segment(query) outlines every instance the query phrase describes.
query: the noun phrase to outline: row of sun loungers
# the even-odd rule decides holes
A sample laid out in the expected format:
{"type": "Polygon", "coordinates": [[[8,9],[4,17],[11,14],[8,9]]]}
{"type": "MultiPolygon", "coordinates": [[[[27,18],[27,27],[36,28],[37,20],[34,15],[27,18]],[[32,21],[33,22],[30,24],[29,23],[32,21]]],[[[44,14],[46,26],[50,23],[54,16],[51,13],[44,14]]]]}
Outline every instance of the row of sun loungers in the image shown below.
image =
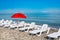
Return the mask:
{"type": "Polygon", "coordinates": [[[47,26],[49,25],[47,24],[43,24],[42,26],[40,25],[36,25],[35,22],[30,23],[26,23],[23,21],[17,23],[14,21],[10,20],[6,20],[2,19],[1,21],[0,19],[0,27],[3,27],[13,29],[18,28],[19,31],[25,32],[29,32],[30,35],[35,35],[39,36],[44,32],[46,31],[47,33],[46,32],[47,36],[47,37],[58,38],[56,37],[60,36],[60,30],[59,28],[58,32],[54,32],[54,33],[48,35],[48,33],[49,33],[51,28],[47,26]]]}

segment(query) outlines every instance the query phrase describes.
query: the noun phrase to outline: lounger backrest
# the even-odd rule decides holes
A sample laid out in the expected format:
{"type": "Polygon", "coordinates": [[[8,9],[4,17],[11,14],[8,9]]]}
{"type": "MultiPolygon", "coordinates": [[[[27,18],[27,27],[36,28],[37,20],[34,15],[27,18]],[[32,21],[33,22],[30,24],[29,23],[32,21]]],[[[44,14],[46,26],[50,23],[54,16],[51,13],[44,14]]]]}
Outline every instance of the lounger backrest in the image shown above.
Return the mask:
{"type": "Polygon", "coordinates": [[[60,27],[58,31],[60,34],[60,27]]]}
{"type": "Polygon", "coordinates": [[[8,22],[4,21],[3,24],[6,24],[8,22]]]}
{"type": "Polygon", "coordinates": [[[6,23],[9,24],[13,21],[11,20],[7,20],[6,23]]]}
{"type": "Polygon", "coordinates": [[[32,22],[31,25],[35,25],[35,22],[32,22]]]}
{"type": "Polygon", "coordinates": [[[11,19],[9,22],[13,22],[11,19]]]}
{"type": "Polygon", "coordinates": [[[37,29],[38,25],[35,25],[34,28],[37,29]]]}
{"type": "Polygon", "coordinates": [[[20,24],[25,24],[25,21],[21,21],[23,22],[20,22],[20,24]]]}
{"type": "Polygon", "coordinates": [[[8,24],[11,24],[13,22],[8,22],[8,24]]]}
{"type": "Polygon", "coordinates": [[[39,29],[38,25],[36,25],[35,24],[34,29],[39,29]]]}
{"type": "Polygon", "coordinates": [[[48,24],[43,24],[43,26],[48,26],[48,24]]]}
{"type": "Polygon", "coordinates": [[[17,22],[13,21],[13,24],[17,22]]]}
{"type": "Polygon", "coordinates": [[[5,19],[0,20],[3,21],[5,19]]]}
{"type": "Polygon", "coordinates": [[[35,26],[30,24],[30,27],[34,27],[35,26]]]}
{"type": "Polygon", "coordinates": [[[7,22],[9,22],[9,20],[4,21],[7,22]]]}
{"type": "Polygon", "coordinates": [[[35,22],[32,22],[30,25],[30,27],[34,27],[35,26],[35,22]]]}
{"type": "Polygon", "coordinates": [[[48,26],[47,24],[43,24],[42,29],[43,30],[47,30],[48,26]]]}
{"type": "Polygon", "coordinates": [[[0,21],[1,22],[3,22],[5,20],[3,19],[1,20],[0,21]]]}

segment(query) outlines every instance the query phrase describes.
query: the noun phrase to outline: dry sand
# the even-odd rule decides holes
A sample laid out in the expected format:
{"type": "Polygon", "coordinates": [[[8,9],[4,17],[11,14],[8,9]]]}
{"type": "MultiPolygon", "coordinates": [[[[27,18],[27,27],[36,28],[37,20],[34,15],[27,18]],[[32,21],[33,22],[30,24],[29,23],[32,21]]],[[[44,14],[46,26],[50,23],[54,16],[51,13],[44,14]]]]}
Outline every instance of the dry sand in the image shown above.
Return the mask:
{"type": "MultiPolygon", "coordinates": [[[[18,30],[14,30],[7,28],[0,27],[0,40],[46,40],[45,37],[46,37],[46,33],[44,33],[40,36],[35,36],[37,35],[33,36],[29,35],[29,33],[25,32],[19,32],[18,30]]],[[[50,33],[49,34],[56,31],[58,30],[50,30],[50,33]]]]}

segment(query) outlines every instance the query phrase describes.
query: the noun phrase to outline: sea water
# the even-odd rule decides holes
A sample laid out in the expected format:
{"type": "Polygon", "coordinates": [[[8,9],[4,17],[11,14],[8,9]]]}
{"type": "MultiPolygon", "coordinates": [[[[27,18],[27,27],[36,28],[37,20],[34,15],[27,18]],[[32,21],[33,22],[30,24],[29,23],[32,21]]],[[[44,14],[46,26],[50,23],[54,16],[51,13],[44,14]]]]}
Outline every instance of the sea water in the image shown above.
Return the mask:
{"type": "Polygon", "coordinates": [[[0,14],[0,20],[3,19],[8,20],[6,19],[11,20],[18,21],[16,20],[24,21],[29,23],[34,22],[39,25],[46,24],[50,25],[48,26],[59,28],[60,26],[60,14],[55,14],[43,13],[25,13],[25,14],[27,18],[25,19],[14,19],[10,17],[14,14],[10,13],[12,14],[6,13],[8,14],[4,13],[6,14],[0,14]]]}

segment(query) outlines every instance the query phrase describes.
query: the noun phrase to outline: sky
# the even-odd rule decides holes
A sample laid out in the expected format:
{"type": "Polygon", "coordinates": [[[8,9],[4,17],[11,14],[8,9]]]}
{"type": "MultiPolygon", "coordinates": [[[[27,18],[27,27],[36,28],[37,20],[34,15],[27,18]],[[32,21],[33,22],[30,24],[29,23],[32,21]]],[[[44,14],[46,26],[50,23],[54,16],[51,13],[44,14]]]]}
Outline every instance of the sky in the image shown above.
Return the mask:
{"type": "Polygon", "coordinates": [[[0,13],[12,13],[19,12],[28,13],[32,12],[33,13],[37,12],[50,13],[60,13],[60,0],[0,0],[0,13]]]}

